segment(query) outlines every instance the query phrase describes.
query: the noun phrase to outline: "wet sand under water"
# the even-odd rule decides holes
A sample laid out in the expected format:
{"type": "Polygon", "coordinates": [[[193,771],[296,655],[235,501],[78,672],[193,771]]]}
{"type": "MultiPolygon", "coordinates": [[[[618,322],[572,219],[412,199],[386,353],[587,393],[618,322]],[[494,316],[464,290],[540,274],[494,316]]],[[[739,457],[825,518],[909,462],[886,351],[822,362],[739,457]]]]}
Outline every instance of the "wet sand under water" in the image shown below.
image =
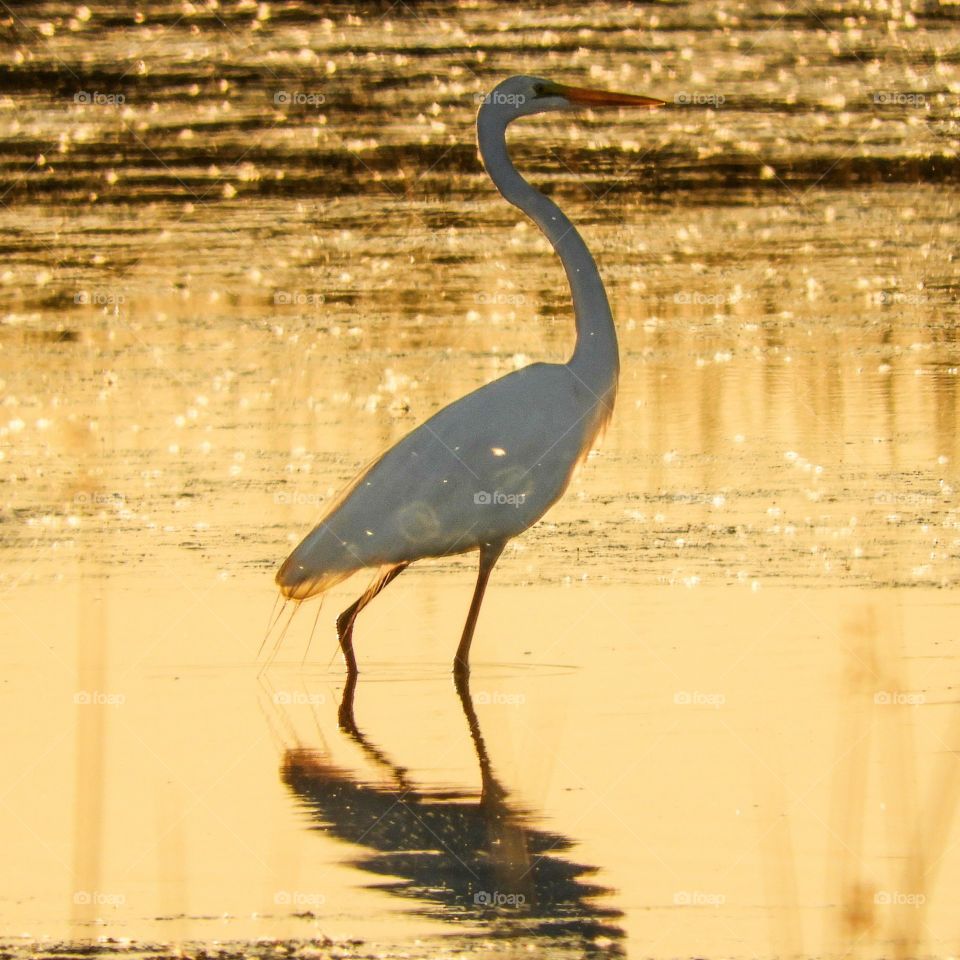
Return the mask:
{"type": "Polygon", "coordinates": [[[18,653],[6,678],[6,711],[34,718],[8,746],[7,765],[22,774],[7,787],[6,859],[4,901],[32,892],[19,911],[26,932],[35,925],[54,939],[102,934],[151,942],[323,937],[390,945],[399,927],[406,937],[392,949],[433,954],[453,935],[457,951],[500,937],[560,956],[577,956],[592,943],[676,956],[705,941],[727,956],[760,941],[791,954],[823,942],[839,953],[851,936],[893,946],[926,941],[937,954],[949,952],[960,865],[950,851],[960,743],[950,641],[957,603],[938,590],[865,595],[852,589],[643,588],[588,584],[492,587],[478,636],[470,694],[487,756],[510,813],[489,821],[477,812],[484,776],[447,666],[470,590],[469,567],[443,578],[409,572],[370,609],[357,639],[362,672],[354,708],[364,747],[337,728],[342,676],[334,657],[333,612],[352,595],[343,587],[320,617],[307,666],[300,667],[314,612],[301,610],[274,665],[260,677],[237,649],[256,640],[271,593],[259,577],[221,580],[185,563],[180,584],[131,590],[137,579],[124,575],[63,586],[56,611],[39,588],[23,588],[14,607],[18,653]],[[514,860],[549,862],[529,889],[515,879],[507,890],[550,900],[575,931],[505,909],[491,915],[464,903],[475,874],[446,828],[485,861],[509,838],[514,860]],[[378,837],[354,821],[366,811],[378,824],[403,796],[406,818],[378,837]],[[432,823],[415,845],[427,866],[403,855],[405,830],[432,823]],[[74,656],[93,646],[110,667],[93,676],[74,656]],[[114,699],[101,705],[76,706],[77,688],[114,699]],[[93,896],[52,925],[72,891],[93,896]],[[69,812],[85,825],[78,845],[69,812]]]}

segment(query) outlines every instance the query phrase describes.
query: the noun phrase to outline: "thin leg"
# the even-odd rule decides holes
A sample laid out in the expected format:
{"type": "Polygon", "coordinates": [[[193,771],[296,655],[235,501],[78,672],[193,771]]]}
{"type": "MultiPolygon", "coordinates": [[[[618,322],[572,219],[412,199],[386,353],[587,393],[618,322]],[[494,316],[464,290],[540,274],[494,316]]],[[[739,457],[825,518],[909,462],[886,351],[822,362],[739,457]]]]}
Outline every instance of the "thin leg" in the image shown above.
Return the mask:
{"type": "Polygon", "coordinates": [[[343,612],[337,619],[337,631],[340,644],[346,663],[349,676],[354,676],[358,671],[352,640],[352,634],[354,622],[360,609],[362,596],[343,612]]]}
{"type": "Polygon", "coordinates": [[[487,582],[494,566],[505,546],[505,542],[482,545],[480,549],[480,562],[478,578],[464,629],[454,662],[454,674],[458,677],[465,677],[469,675],[469,652],[487,582]]]}
{"type": "Polygon", "coordinates": [[[337,627],[339,639],[346,663],[349,676],[355,677],[358,671],[353,645],[352,634],[355,621],[360,611],[380,592],[408,566],[407,562],[380,571],[363,595],[342,613],[337,620],[337,627]]]}

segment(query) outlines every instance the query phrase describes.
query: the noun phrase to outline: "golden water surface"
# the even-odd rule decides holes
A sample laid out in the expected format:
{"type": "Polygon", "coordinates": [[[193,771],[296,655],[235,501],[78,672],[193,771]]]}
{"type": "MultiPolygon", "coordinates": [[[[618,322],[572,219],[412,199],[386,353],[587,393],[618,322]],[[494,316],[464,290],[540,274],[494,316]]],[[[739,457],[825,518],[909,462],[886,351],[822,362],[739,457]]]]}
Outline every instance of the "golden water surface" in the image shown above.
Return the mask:
{"type": "Polygon", "coordinates": [[[0,10],[9,54],[0,106],[0,598],[4,627],[0,679],[0,941],[24,957],[99,938],[117,951],[229,942],[237,953],[271,951],[276,940],[311,955],[738,956],[955,956],[960,948],[958,601],[960,574],[957,217],[960,20],[952,3],[557,5],[535,11],[492,1],[473,4],[144,4],[25,4],[0,10]],[[470,689],[456,689],[449,669],[476,576],[474,555],[414,565],[361,615],[355,633],[361,672],[348,725],[334,619],[367,586],[364,573],[272,624],[275,568],[359,467],[449,401],[530,361],[566,359],[574,334],[562,269],[538,232],[495,194],[472,144],[476,96],[519,71],[670,100],[657,115],[597,114],[528,120],[510,135],[516,163],[578,222],[602,269],[619,331],[622,369],[617,409],[602,444],[546,519],[508,546],[491,579],[474,644],[470,689]]]}

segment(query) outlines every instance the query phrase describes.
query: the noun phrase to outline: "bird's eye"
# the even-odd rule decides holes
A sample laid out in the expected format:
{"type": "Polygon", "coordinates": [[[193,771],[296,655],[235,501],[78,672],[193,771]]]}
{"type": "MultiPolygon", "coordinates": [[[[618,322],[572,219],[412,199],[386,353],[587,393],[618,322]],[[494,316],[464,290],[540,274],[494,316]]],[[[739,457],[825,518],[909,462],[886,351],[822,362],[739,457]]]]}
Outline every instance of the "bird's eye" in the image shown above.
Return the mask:
{"type": "Polygon", "coordinates": [[[533,90],[536,97],[544,96],[545,91],[545,85],[541,83],[537,83],[533,85],[533,90]]]}

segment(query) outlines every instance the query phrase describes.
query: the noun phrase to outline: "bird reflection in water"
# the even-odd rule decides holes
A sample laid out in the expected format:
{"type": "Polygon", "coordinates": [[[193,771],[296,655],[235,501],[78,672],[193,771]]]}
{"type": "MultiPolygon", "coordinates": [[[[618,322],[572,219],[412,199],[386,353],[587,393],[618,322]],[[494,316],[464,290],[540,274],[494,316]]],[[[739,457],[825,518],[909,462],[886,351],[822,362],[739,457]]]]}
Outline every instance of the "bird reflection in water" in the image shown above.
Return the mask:
{"type": "Polygon", "coordinates": [[[389,772],[389,780],[373,784],[330,762],[322,752],[301,747],[285,751],[281,778],[311,813],[321,831],[368,850],[349,863],[378,876],[396,878],[383,889],[424,904],[418,912],[435,919],[475,925],[478,937],[520,940],[572,956],[595,952],[599,946],[612,955],[622,955],[623,931],[618,924],[621,912],[596,900],[610,890],[586,881],[598,868],[574,862],[563,855],[574,843],[567,837],[530,826],[527,813],[510,804],[508,793],[493,771],[465,676],[455,681],[482,774],[480,796],[466,790],[420,789],[411,783],[405,770],[391,761],[355,724],[353,706],[355,683],[347,682],[340,708],[340,727],[379,766],[389,772]]]}

